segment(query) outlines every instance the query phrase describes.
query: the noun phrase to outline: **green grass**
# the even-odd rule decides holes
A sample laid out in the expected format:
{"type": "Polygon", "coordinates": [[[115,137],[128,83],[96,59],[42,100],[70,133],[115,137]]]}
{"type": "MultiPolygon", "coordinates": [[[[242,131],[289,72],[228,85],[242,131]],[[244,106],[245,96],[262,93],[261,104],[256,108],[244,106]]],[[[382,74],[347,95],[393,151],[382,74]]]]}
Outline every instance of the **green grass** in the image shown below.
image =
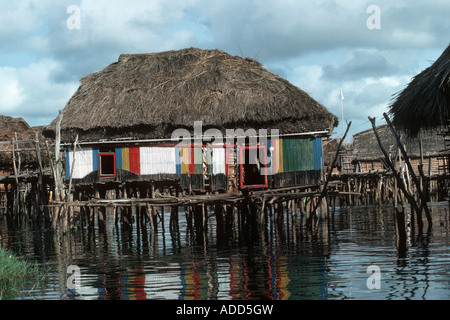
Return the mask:
{"type": "Polygon", "coordinates": [[[18,258],[15,254],[3,248],[0,248],[0,300],[20,298],[26,295],[25,288],[31,288],[30,291],[37,288],[47,277],[47,272],[40,269],[36,263],[33,263],[23,259],[18,258]]]}

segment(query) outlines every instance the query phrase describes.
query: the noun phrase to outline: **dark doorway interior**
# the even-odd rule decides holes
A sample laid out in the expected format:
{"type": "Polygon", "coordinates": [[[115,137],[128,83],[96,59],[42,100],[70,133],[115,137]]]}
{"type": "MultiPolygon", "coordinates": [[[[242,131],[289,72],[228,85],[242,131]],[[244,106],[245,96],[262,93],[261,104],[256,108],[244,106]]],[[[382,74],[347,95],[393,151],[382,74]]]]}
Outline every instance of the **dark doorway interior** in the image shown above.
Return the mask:
{"type": "Polygon", "coordinates": [[[99,170],[99,174],[101,177],[110,176],[115,176],[115,154],[113,153],[102,153],[100,154],[99,155],[99,163],[100,165],[99,170]]]}
{"type": "Polygon", "coordinates": [[[265,164],[265,158],[262,162],[260,158],[262,154],[265,156],[265,146],[258,146],[256,147],[245,147],[241,148],[240,153],[240,178],[241,182],[240,184],[241,188],[246,187],[267,187],[267,172],[265,164]]]}

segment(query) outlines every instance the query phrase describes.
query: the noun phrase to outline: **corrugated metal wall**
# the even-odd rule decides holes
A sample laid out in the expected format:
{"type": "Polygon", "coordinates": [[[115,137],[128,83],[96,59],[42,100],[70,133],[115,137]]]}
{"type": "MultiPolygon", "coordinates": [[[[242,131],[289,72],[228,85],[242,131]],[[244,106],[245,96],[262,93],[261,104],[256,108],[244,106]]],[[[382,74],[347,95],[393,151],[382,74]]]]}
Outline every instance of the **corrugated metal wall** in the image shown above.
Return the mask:
{"type": "Polygon", "coordinates": [[[322,139],[319,137],[315,138],[305,137],[283,137],[285,138],[273,139],[268,140],[268,146],[272,147],[271,160],[270,166],[273,173],[292,172],[297,171],[320,170],[323,168],[323,158],[322,139]]]}
{"type": "MultiPolygon", "coordinates": [[[[88,149],[84,149],[76,151],[75,156],[75,161],[74,163],[73,151],[66,152],[66,178],[70,179],[71,170],[73,174],[73,178],[76,179],[82,178],[87,175],[93,171],[94,163],[94,154],[93,149],[89,148],[88,149]],[[72,171],[72,165],[74,170],[72,171]]],[[[98,152],[97,154],[97,168],[98,166],[98,152]]]]}

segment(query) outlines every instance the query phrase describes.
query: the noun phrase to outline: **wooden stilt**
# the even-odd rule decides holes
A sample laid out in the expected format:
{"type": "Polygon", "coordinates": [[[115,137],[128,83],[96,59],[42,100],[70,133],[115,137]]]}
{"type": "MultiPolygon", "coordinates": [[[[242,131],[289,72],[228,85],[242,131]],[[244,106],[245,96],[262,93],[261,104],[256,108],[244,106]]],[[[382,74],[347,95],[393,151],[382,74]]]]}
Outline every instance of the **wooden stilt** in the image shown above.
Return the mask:
{"type": "MultiPolygon", "coordinates": [[[[414,211],[418,214],[420,213],[419,208],[414,198],[407,190],[404,181],[393,165],[387,153],[384,148],[375,125],[375,119],[369,117],[370,122],[371,121],[373,129],[379,145],[380,149],[385,157],[386,162],[393,172],[398,182],[398,184],[403,193],[406,198],[408,198],[410,205],[411,203],[412,212],[415,212],[414,211]]],[[[419,219],[418,223],[419,227],[419,229],[422,229],[423,225],[422,221],[419,219]]]]}
{"type": "Polygon", "coordinates": [[[147,213],[149,216],[150,224],[152,233],[156,231],[154,218],[153,215],[153,207],[149,204],[147,204],[147,213]]]}
{"type": "Polygon", "coordinates": [[[396,213],[396,222],[397,226],[398,242],[398,247],[399,257],[405,257],[406,255],[406,247],[407,237],[405,219],[404,207],[402,207],[402,211],[395,207],[396,213]]]}
{"type": "Polygon", "coordinates": [[[386,120],[397,143],[404,158],[409,170],[421,202],[421,208],[419,208],[420,212],[424,209],[428,222],[429,226],[432,226],[432,220],[430,212],[427,204],[427,200],[422,190],[422,186],[420,185],[419,181],[414,173],[413,169],[405,150],[389,118],[385,112],[383,115],[386,120]]]}

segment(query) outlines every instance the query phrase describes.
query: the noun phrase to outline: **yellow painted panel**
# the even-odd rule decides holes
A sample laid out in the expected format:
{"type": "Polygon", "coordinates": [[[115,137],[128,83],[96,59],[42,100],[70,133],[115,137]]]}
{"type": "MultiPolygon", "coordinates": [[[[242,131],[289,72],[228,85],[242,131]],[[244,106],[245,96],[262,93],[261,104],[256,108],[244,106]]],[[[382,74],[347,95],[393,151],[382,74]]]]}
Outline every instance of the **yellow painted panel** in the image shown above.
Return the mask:
{"type": "Polygon", "coordinates": [[[189,174],[190,153],[190,148],[182,148],[180,149],[181,167],[181,173],[184,174],[189,174]]]}
{"type": "Polygon", "coordinates": [[[125,148],[122,148],[122,168],[125,170],[129,170],[129,149],[127,147],[123,147],[125,148]]]}
{"type": "Polygon", "coordinates": [[[278,171],[276,172],[283,172],[283,146],[282,139],[278,139],[278,171]]]}

